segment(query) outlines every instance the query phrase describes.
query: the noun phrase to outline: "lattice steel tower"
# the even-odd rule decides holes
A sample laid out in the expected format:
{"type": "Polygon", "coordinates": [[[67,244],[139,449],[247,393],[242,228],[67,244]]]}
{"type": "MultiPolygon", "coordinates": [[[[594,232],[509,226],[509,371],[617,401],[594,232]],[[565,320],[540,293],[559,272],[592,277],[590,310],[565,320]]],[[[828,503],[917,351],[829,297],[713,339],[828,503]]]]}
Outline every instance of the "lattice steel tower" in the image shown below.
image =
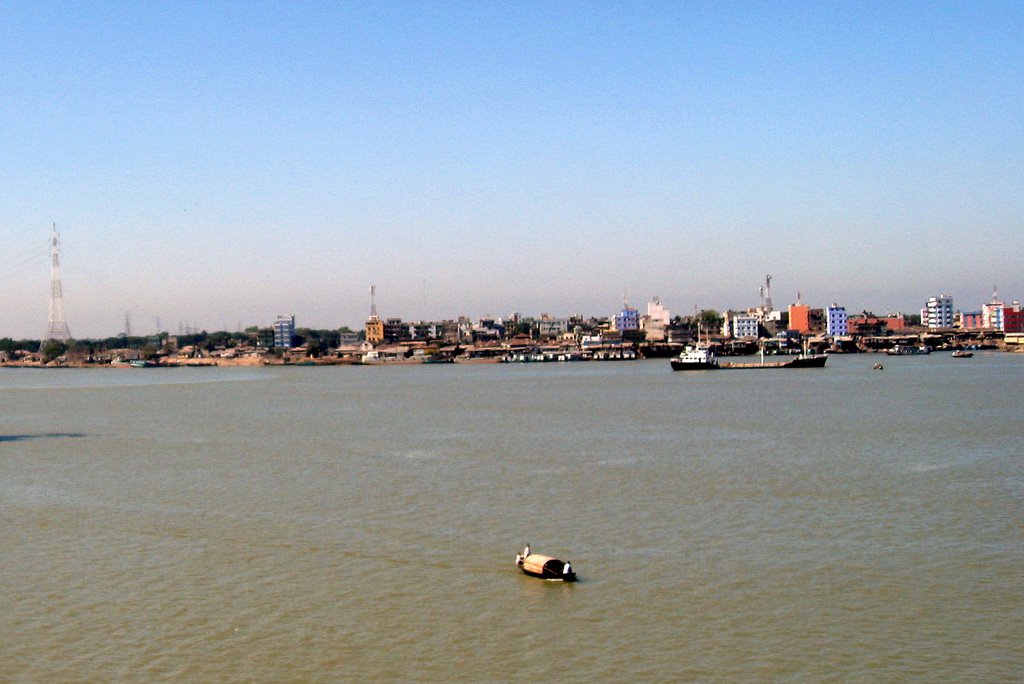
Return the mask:
{"type": "Polygon", "coordinates": [[[65,320],[59,261],[59,237],[54,223],[51,244],[51,289],[48,313],[47,330],[42,339],[42,345],[51,340],[57,340],[64,342],[72,338],[65,320]]]}

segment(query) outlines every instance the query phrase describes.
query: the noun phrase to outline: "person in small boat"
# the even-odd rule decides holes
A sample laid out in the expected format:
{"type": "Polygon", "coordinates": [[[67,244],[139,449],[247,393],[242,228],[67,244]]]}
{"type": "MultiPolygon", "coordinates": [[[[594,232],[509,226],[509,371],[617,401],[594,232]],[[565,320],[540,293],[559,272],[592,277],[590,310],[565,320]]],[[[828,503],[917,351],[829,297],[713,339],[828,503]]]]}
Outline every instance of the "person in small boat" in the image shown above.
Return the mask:
{"type": "Polygon", "coordinates": [[[522,554],[518,553],[517,552],[515,561],[516,565],[521,567],[522,566],[524,562],[524,558],[522,554]]]}
{"type": "Polygon", "coordinates": [[[531,552],[530,545],[527,543],[523,551],[522,555],[524,559],[530,556],[531,552]]]}
{"type": "Polygon", "coordinates": [[[570,575],[572,571],[571,569],[571,565],[569,561],[564,562],[563,571],[563,575],[566,576],[570,575]]]}

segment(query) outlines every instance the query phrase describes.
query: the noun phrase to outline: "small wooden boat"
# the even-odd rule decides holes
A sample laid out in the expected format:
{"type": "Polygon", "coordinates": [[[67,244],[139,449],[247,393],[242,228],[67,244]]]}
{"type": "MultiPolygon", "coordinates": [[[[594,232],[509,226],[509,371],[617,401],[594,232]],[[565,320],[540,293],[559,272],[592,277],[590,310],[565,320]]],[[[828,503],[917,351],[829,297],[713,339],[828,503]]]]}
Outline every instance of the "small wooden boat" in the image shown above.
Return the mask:
{"type": "Polygon", "coordinates": [[[517,554],[516,564],[525,574],[547,580],[575,582],[577,577],[569,561],[564,561],[547,555],[532,553],[527,555],[517,554]]]}
{"type": "Polygon", "coordinates": [[[954,351],[951,355],[954,358],[969,358],[973,357],[973,352],[966,350],[962,349],[954,351]]]}

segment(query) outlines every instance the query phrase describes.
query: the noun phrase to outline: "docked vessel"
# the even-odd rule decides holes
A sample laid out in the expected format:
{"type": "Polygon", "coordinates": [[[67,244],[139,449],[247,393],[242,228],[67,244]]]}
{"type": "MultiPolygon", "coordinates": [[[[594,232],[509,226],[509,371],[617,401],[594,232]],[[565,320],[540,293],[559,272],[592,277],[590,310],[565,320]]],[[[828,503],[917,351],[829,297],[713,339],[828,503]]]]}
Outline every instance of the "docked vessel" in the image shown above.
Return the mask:
{"type": "Polygon", "coordinates": [[[688,347],[680,354],[670,359],[672,369],[677,371],[686,370],[711,370],[719,368],[719,363],[713,351],[709,346],[700,344],[688,347]]]}
{"type": "Polygon", "coordinates": [[[973,352],[968,350],[961,349],[955,351],[950,355],[954,358],[969,358],[973,357],[973,352]]]}
{"type": "Polygon", "coordinates": [[[887,355],[895,356],[912,355],[922,355],[931,353],[931,348],[927,346],[919,346],[898,344],[886,351],[887,355]]]}

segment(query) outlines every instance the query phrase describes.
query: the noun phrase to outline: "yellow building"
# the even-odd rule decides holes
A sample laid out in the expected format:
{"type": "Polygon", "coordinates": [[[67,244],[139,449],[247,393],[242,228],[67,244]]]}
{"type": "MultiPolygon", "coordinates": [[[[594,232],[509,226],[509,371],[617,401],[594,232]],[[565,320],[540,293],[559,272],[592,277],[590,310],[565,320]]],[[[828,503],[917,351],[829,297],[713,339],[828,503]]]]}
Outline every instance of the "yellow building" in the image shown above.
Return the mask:
{"type": "Polygon", "coordinates": [[[371,316],[367,321],[365,327],[365,338],[367,342],[373,345],[377,345],[383,342],[384,338],[384,322],[376,316],[371,316]]]}

